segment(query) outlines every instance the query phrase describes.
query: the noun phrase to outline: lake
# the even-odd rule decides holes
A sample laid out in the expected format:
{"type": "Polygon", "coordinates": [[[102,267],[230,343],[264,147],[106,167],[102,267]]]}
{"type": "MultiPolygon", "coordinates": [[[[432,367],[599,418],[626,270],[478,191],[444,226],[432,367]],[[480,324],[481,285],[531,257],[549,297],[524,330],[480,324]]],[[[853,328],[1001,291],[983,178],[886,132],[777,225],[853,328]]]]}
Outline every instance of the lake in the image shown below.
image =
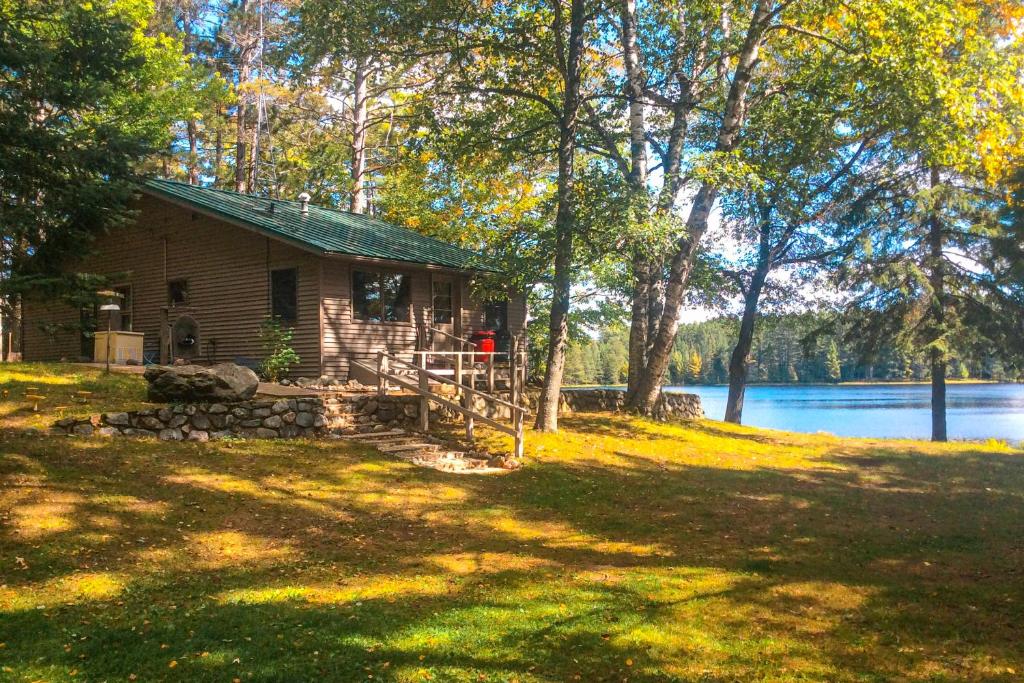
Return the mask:
{"type": "MultiPolygon", "coordinates": [[[[754,385],[747,388],[743,416],[744,425],[810,433],[821,431],[843,436],[930,439],[930,385],[872,385],[754,385]]],[[[999,439],[1014,443],[1024,441],[1024,384],[949,384],[947,388],[947,422],[949,439],[999,439]]],[[[723,419],[728,391],[726,386],[668,386],[665,390],[699,394],[708,418],[723,419]]]]}

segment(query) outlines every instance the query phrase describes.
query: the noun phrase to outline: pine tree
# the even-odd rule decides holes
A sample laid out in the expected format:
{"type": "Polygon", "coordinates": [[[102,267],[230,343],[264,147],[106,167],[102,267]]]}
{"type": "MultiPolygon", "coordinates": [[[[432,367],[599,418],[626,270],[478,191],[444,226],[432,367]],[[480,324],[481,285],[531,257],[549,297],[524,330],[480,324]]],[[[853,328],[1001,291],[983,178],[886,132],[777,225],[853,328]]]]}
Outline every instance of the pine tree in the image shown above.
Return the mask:
{"type": "Polygon", "coordinates": [[[842,376],[842,371],[839,351],[835,340],[831,340],[826,355],[826,366],[827,376],[830,382],[836,383],[840,381],[842,376]]]}

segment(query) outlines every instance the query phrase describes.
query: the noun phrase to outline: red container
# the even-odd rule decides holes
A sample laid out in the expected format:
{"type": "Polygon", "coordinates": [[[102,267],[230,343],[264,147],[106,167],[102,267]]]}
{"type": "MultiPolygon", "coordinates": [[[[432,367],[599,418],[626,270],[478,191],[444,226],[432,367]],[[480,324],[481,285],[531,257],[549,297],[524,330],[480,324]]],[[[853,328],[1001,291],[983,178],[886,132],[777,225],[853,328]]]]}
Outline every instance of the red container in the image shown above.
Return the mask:
{"type": "Polygon", "coordinates": [[[495,332],[488,330],[482,330],[471,334],[470,341],[475,345],[475,349],[480,353],[474,356],[474,361],[478,363],[485,363],[489,360],[490,356],[495,350],[495,332]]]}

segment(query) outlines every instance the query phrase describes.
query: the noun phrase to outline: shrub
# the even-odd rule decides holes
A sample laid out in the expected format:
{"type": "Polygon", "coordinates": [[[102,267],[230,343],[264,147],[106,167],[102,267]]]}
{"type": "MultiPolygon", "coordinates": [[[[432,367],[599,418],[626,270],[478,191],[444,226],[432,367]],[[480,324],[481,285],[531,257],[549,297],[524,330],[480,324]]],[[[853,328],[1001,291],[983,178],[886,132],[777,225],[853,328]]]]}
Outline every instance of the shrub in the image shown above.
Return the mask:
{"type": "Polygon", "coordinates": [[[260,365],[260,373],[266,381],[276,382],[283,378],[287,375],[290,368],[300,362],[300,358],[291,345],[293,334],[293,330],[282,325],[280,320],[269,316],[260,326],[259,335],[265,355],[260,365]]]}

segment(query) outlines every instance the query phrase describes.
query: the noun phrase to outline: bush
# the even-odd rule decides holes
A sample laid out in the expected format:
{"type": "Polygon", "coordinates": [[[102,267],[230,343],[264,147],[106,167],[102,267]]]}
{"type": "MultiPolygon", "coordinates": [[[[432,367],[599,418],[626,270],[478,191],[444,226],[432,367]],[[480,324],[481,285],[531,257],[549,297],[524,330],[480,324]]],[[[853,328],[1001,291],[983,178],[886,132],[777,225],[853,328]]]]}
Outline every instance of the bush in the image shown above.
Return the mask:
{"type": "Polygon", "coordinates": [[[260,365],[260,373],[265,380],[272,382],[276,382],[288,375],[290,368],[299,363],[301,359],[291,346],[293,335],[293,330],[282,325],[280,319],[269,317],[260,325],[259,336],[262,343],[265,356],[260,365]]]}

